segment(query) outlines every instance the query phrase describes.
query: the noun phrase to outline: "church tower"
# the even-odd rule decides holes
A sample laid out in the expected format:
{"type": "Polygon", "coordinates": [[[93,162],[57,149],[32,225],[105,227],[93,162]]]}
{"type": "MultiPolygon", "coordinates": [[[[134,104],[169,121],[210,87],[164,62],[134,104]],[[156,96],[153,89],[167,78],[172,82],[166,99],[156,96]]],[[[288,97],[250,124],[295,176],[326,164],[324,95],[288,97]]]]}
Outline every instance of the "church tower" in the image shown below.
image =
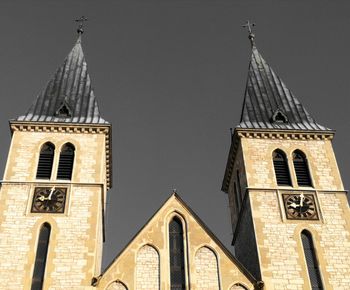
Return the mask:
{"type": "Polygon", "coordinates": [[[302,290],[319,289],[348,289],[350,284],[350,215],[348,203],[332,146],[333,131],[317,123],[304,107],[258,52],[254,40],[254,36],[250,30],[250,38],[252,45],[252,51],[240,123],[235,128],[222,187],[222,190],[228,194],[233,233],[233,244],[237,259],[259,280],[263,280],[267,290],[298,289],[302,290]]]}
{"type": "Polygon", "coordinates": [[[62,64],[25,114],[10,121],[12,138],[0,193],[0,288],[8,290],[15,289],[33,290],[50,289],[90,289],[92,279],[100,274],[104,233],[104,214],[107,190],[111,187],[111,125],[101,117],[96,98],[93,91],[81,43],[82,27],[78,30],[79,36],[74,46],[62,64]]]}

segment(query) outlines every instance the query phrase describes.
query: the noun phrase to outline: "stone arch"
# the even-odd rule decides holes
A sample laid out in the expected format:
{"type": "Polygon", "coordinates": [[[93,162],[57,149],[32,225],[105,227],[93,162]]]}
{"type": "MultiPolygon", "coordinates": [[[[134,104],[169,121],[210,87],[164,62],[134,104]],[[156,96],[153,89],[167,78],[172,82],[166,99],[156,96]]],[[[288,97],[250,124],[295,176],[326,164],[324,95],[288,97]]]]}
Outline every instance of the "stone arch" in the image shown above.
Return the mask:
{"type": "Polygon", "coordinates": [[[205,246],[198,249],[195,255],[195,262],[196,284],[196,288],[203,290],[219,290],[220,288],[218,265],[217,257],[213,250],[205,246]]]}
{"type": "Polygon", "coordinates": [[[241,284],[239,283],[237,283],[233,285],[230,289],[231,290],[247,290],[247,288],[241,284]]]}
{"type": "Polygon", "coordinates": [[[157,250],[153,246],[149,245],[145,245],[140,248],[137,254],[136,259],[136,285],[135,289],[137,290],[150,289],[155,290],[159,289],[160,268],[159,261],[159,255],[157,250]]]}
{"type": "Polygon", "coordinates": [[[119,281],[114,281],[116,282],[112,282],[106,289],[107,290],[128,290],[128,289],[123,283],[119,281]]]}

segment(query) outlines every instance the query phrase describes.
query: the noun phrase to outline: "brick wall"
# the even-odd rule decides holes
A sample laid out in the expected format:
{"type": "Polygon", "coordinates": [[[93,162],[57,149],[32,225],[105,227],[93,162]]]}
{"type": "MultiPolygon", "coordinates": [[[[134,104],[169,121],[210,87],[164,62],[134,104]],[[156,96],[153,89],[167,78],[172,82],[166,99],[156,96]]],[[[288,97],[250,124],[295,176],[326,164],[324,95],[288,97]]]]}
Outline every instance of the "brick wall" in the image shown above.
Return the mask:
{"type": "Polygon", "coordinates": [[[195,260],[196,282],[196,289],[207,290],[219,290],[219,282],[218,265],[216,256],[212,250],[206,247],[201,247],[197,252],[195,256],[195,260]]]}
{"type": "Polygon", "coordinates": [[[151,246],[145,245],[138,251],[136,261],[136,290],[155,290],[159,289],[159,256],[157,251],[151,246]]]}

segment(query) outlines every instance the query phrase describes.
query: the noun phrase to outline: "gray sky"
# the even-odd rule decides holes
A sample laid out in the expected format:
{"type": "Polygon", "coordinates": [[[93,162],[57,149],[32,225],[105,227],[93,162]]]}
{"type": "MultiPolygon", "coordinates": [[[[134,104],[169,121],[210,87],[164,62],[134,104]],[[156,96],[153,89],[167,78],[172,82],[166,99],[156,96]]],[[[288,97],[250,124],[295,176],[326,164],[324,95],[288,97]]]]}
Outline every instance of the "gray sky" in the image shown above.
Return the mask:
{"type": "Polygon", "coordinates": [[[0,58],[0,94],[2,102],[0,109],[0,164],[3,169],[11,139],[7,120],[25,112],[68,53],[76,40],[76,25],[72,20],[83,15],[89,18],[83,38],[83,46],[102,116],[113,124],[113,145],[114,187],[109,192],[106,224],[107,228],[104,256],[104,265],[108,264],[170,195],[175,187],[183,198],[228,248],[232,239],[227,198],[220,190],[230,144],[229,129],[238,123],[242,104],[250,55],[250,47],[246,30],[240,26],[249,18],[257,23],[255,32],[258,50],[320,124],[337,130],[334,146],[346,189],[349,185],[350,157],[346,149],[350,146],[349,123],[350,61],[349,52],[349,1],[286,1],[164,0],[76,1],[2,0],[0,4],[0,27],[1,35],[0,58]]]}

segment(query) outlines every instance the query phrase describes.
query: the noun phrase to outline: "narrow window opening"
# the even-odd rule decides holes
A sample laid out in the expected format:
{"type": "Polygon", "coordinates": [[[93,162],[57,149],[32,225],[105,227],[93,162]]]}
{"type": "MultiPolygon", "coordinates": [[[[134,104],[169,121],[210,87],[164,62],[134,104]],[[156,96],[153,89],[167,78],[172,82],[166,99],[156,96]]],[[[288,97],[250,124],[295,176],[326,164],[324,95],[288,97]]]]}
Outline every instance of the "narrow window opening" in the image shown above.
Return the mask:
{"type": "Polygon", "coordinates": [[[41,290],[43,289],[43,285],[45,273],[45,269],[47,257],[51,227],[48,223],[44,223],[40,230],[38,243],[35,262],[32,282],[31,289],[32,290],[41,290]]]}
{"type": "Polygon", "coordinates": [[[301,234],[302,242],[304,251],[305,259],[307,264],[308,272],[312,290],[323,290],[321,276],[315,251],[313,243],[311,234],[308,231],[304,230],[301,234]]]}
{"type": "Polygon", "coordinates": [[[183,229],[181,221],[175,216],[169,224],[169,236],[170,258],[170,264],[171,286],[171,290],[185,290],[186,285],[185,280],[184,252],[183,233],[183,229]]]}
{"type": "Polygon", "coordinates": [[[239,198],[242,202],[243,199],[243,196],[241,188],[241,185],[239,172],[238,169],[236,173],[237,179],[237,188],[239,196],[239,198]]]}
{"type": "Polygon", "coordinates": [[[59,164],[57,174],[57,179],[70,180],[72,176],[73,165],[74,163],[75,149],[73,145],[69,143],[68,143],[64,145],[63,146],[60,155],[59,164]]]}
{"type": "Polygon", "coordinates": [[[273,153],[273,161],[277,183],[278,185],[285,186],[291,186],[291,181],[289,172],[287,159],[283,151],[279,150],[275,150],[273,153]]]}
{"type": "Polygon", "coordinates": [[[234,190],[235,204],[236,202],[235,206],[237,210],[237,216],[238,214],[241,206],[241,202],[240,199],[238,195],[237,186],[235,182],[234,183],[234,190]]]}
{"type": "Polygon", "coordinates": [[[53,162],[54,156],[55,147],[52,143],[48,142],[43,145],[40,151],[40,153],[37,171],[36,178],[39,179],[50,179],[51,175],[53,162]]]}
{"type": "Polygon", "coordinates": [[[298,185],[301,186],[312,186],[312,184],[307,160],[305,154],[298,150],[293,153],[293,163],[298,185]]]}

